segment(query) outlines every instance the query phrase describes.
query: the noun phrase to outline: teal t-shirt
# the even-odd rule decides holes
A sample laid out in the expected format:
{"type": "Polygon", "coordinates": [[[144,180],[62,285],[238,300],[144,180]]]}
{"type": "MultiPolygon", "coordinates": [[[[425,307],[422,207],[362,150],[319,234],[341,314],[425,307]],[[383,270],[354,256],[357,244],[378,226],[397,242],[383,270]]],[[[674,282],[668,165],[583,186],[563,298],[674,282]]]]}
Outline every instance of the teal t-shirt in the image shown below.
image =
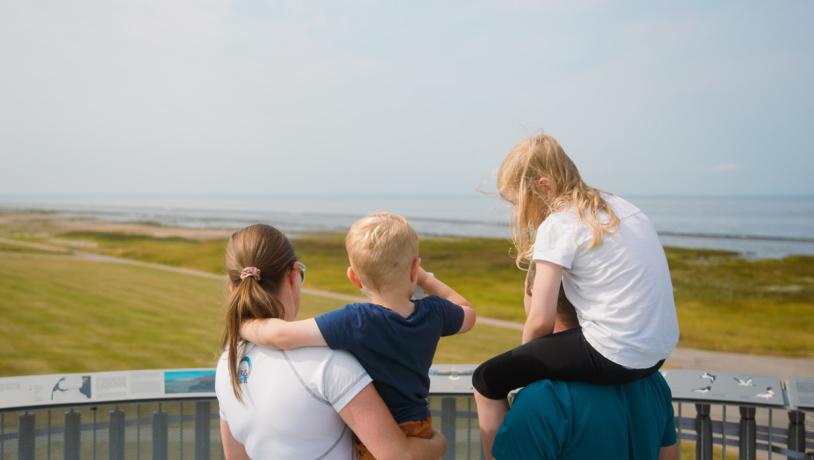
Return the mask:
{"type": "Polygon", "coordinates": [[[558,459],[562,460],[600,458],[612,460],[656,460],[661,447],[676,444],[676,434],[671,392],[661,373],[656,372],[650,376],[625,385],[598,385],[574,381],[537,381],[520,391],[497,434],[492,453],[499,460],[524,459],[558,459]]]}

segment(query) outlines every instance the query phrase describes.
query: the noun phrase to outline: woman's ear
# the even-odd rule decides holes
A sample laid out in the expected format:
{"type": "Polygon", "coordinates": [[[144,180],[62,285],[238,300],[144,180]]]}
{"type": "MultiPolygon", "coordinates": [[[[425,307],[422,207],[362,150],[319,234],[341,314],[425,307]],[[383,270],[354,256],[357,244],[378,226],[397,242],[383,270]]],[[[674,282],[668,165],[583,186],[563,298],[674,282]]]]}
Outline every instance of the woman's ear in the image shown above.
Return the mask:
{"type": "Polygon", "coordinates": [[[361,289],[363,288],[362,284],[357,275],[351,266],[348,266],[346,273],[347,277],[349,280],[356,288],[361,289]]]}
{"type": "Polygon", "coordinates": [[[227,289],[230,295],[233,295],[237,289],[235,285],[230,281],[232,280],[228,280],[227,283],[227,289]]]}

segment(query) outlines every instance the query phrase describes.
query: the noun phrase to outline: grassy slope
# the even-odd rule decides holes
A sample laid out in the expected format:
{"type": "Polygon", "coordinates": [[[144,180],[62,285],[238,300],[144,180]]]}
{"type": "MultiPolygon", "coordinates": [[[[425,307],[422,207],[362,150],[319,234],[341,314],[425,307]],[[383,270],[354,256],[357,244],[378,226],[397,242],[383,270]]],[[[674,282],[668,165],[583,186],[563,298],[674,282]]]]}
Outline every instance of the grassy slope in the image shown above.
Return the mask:
{"type": "MultiPolygon", "coordinates": [[[[794,356],[814,356],[814,257],[790,257],[778,260],[746,260],[730,252],[668,248],[667,253],[672,273],[682,334],[680,345],[714,350],[794,356]]],[[[519,321],[523,320],[520,291],[524,274],[516,269],[509,254],[510,243],[504,240],[479,238],[431,238],[422,240],[421,249],[423,264],[474,302],[482,315],[519,321]]],[[[125,257],[215,272],[221,272],[224,242],[220,240],[198,241],[179,238],[155,238],[139,235],[85,232],[64,234],[60,238],[97,242],[100,251],[125,257]]],[[[341,234],[302,235],[293,241],[301,257],[309,268],[308,286],[356,295],[356,290],[345,280],[344,271],[347,264],[341,234]]]]}
{"type": "MultiPolygon", "coordinates": [[[[0,375],[13,375],[150,368],[211,367],[218,355],[224,287],[219,281],[137,267],[83,261],[69,256],[43,254],[36,251],[8,251],[0,249],[0,375]]],[[[468,334],[443,340],[436,358],[437,362],[479,362],[518,343],[517,333],[495,328],[482,327],[468,334]]],[[[337,300],[304,296],[301,315],[308,316],[340,306],[337,300]]]]}

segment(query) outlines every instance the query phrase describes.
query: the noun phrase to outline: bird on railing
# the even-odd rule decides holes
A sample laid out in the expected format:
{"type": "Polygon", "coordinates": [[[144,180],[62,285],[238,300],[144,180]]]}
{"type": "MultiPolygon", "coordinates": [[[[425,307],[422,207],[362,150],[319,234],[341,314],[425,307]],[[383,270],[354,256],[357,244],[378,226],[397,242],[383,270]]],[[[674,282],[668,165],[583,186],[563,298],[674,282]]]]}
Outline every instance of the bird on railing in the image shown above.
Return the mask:
{"type": "Polygon", "coordinates": [[[740,387],[741,386],[754,386],[752,378],[746,378],[745,380],[737,377],[734,377],[734,379],[740,387]]]}
{"type": "Polygon", "coordinates": [[[767,387],[765,392],[757,394],[756,397],[762,398],[765,399],[769,399],[773,398],[776,394],[772,387],[767,387]]]}
{"type": "Polygon", "coordinates": [[[702,379],[705,379],[710,381],[710,383],[712,383],[716,380],[717,376],[708,372],[704,372],[701,376],[702,379]]]}

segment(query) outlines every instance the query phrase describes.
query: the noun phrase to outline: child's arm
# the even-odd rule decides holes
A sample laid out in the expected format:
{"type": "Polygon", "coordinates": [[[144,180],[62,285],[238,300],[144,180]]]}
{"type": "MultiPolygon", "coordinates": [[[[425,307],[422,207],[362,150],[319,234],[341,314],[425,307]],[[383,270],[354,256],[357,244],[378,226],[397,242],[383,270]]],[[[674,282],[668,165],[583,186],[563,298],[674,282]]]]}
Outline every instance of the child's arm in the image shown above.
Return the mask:
{"type": "Polygon", "coordinates": [[[464,312],[464,319],[460,328],[458,334],[467,332],[473,327],[476,321],[476,311],[469,301],[443,282],[433,276],[428,274],[423,268],[419,268],[418,279],[418,285],[428,294],[444,298],[462,308],[464,312]]]}
{"type": "Polygon", "coordinates": [[[328,346],[316,322],[313,318],[297,321],[287,321],[275,318],[268,319],[254,319],[243,322],[240,329],[240,334],[243,339],[256,344],[263,345],[285,350],[289,349],[313,346],[328,346]]]}
{"type": "Polygon", "coordinates": [[[559,265],[545,261],[534,261],[536,268],[532,290],[532,295],[522,336],[522,343],[526,343],[535,338],[551,334],[553,331],[556,318],[557,303],[563,268],[559,265]]]}

